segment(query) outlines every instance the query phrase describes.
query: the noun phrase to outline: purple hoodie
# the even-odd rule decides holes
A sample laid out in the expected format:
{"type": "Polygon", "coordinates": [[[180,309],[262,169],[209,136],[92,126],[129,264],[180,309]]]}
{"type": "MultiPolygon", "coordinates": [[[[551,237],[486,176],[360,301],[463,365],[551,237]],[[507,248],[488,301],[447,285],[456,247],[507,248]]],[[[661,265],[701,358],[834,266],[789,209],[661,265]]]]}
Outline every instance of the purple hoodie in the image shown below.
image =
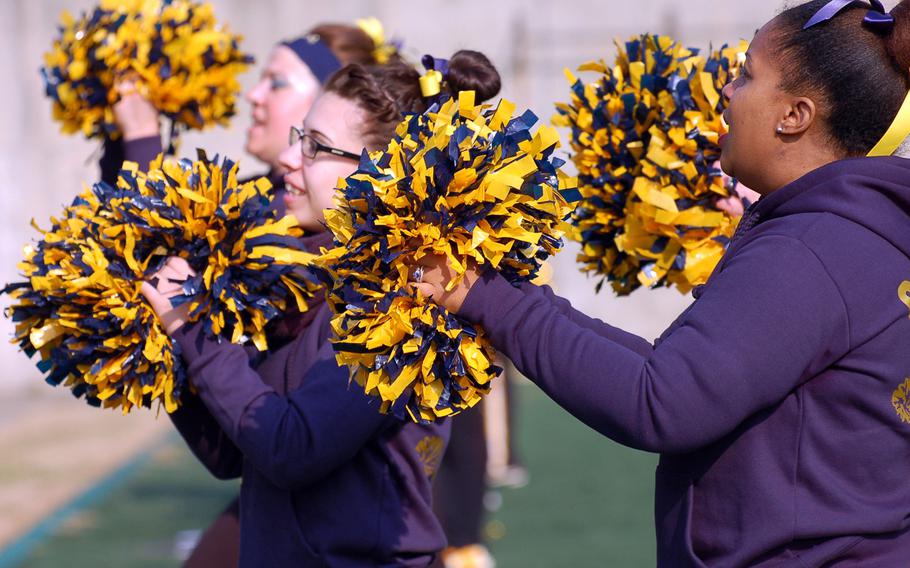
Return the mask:
{"type": "Polygon", "coordinates": [[[654,344],[579,313],[544,287],[513,288],[499,276],[487,273],[471,290],[459,315],[484,327],[496,346],[553,399],[586,424],[622,444],[662,454],[656,475],[656,513],[658,560],[660,566],[830,566],[907,567],[910,563],[910,311],[907,288],[910,277],[910,161],[894,157],[844,160],[824,166],[760,200],[748,213],[730,248],[695,301],[654,344]]]}
{"type": "Polygon", "coordinates": [[[199,396],[190,396],[171,419],[198,458],[218,478],[242,477],[240,508],[241,530],[240,566],[358,567],[363,566],[427,566],[445,545],[445,536],[431,509],[431,481],[448,441],[449,421],[423,426],[378,413],[378,401],[365,395],[357,385],[349,385],[347,369],[337,366],[329,339],[331,313],[324,301],[310,308],[316,314],[302,332],[286,344],[255,359],[243,347],[205,339],[199,326],[185,326],[175,333],[199,396]]]}

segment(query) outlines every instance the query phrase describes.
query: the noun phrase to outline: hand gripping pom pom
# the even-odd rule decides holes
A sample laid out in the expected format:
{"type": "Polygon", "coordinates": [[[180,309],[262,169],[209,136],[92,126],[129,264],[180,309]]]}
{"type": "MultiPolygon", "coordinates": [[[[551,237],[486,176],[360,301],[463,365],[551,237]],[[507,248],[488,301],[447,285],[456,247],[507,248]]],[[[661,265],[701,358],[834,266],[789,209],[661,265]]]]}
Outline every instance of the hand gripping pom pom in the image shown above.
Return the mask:
{"type": "Polygon", "coordinates": [[[171,121],[171,142],[185,129],[201,129],[215,125],[226,125],[235,111],[235,102],[241,87],[236,77],[253,62],[252,57],[239,50],[240,36],[234,35],[216,21],[211,5],[187,0],[102,0],[94,10],[76,19],[66,12],[62,15],[59,35],[50,51],[44,55],[44,65],[41,70],[47,96],[51,99],[54,119],[60,122],[63,133],[81,132],[87,138],[120,137],[112,106],[120,99],[114,84],[123,80],[135,80],[137,89],[163,115],[171,121]]]}
{"type": "Polygon", "coordinates": [[[585,272],[599,275],[598,292],[606,280],[620,296],[641,287],[675,286],[683,293],[705,282],[724,252],[738,220],[715,208],[716,199],[729,195],[716,164],[720,156],[718,137],[723,131],[722,116],[726,103],[720,91],[737,73],[747,44],[722,48],[704,57],[666,37],[643,35],[621,45],[613,68],[602,61],[583,65],[578,70],[598,73],[597,81],[586,84],[566,71],[572,86],[571,102],[558,104],[554,124],[570,128],[570,141],[582,197],[571,217],[571,236],[583,246],[578,258],[585,272]]]}
{"type": "Polygon", "coordinates": [[[123,412],[158,401],[171,413],[178,407],[181,393],[187,388],[187,377],[180,360],[178,344],[171,341],[139,291],[141,283],[157,272],[169,256],[184,257],[198,275],[183,283],[183,294],[171,303],[190,302],[190,320],[201,321],[207,335],[241,343],[249,338],[259,349],[266,349],[265,325],[294,302],[302,312],[315,287],[298,269],[313,257],[299,249],[301,232],[291,216],[278,220],[269,208],[269,181],[262,179],[240,185],[236,179],[237,165],[225,159],[221,165],[204,161],[163,162],[158,158],[147,173],[138,172],[136,164],[126,163],[115,188],[101,182],[80,195],[34,246],[27,246],[25,260],[18,266],[27,280],[7,286],[3,291],[14,299],[6,315],[16,323],[16,341],[29,357],[39,353],[39,367],[50,384],[65,385],[94,405],[122,408],[123,412]]]}
{"type": "Polygon", "coordinates": [[[453,286],[462,278],[470,262],[497,271],[515,285],[535,278],[543,260],[561,248],[562,224],[571,209],[566,200],[574,198],[575,180],[562,173],[562,161],[551,156],[559,141],[555,130],[545,125],[534,133],[530,131],[537,119],[531,112],[513,118],[514,104],[502,100],[496,109],[474,105],[474,93],[469,91],[422,114],[411,115],[401,123],[386,150],[363,158],[358,171],[343,181],[335,196],[336,209],[325,212],[327,223],[335,238],[335,246],[314,262],[329,291],[329,303],[335,314],[332,322],[337,360],[351,369],[351,377],[369,394],[381,398],[381,410],[417,421],[431,421],[473,407],[488,390],[498,370],[494,365],[494,352],[482,332],[415,292],[407,282],[414,277],[413,266],[427,255],[445,255],[457,274],[453,286]]]}

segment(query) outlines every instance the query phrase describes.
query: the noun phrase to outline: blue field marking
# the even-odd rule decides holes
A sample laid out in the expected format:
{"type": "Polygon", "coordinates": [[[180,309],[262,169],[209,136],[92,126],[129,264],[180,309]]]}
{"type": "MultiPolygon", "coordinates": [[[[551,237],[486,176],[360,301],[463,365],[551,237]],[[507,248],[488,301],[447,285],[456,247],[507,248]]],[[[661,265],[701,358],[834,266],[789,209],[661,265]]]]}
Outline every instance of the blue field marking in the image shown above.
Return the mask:
{"type": "Polygon", "coordinates": [[[92,507],[121,486],[147,464],[156,453],[172,441],[174,436],[170,433],[162,436],[149,449],[140,452],[116,470],[91,486],[81,494],[52,513],[22,536],[0,550],[0,568],[15,568],[27,559],[38,546],[53,536],[66,520],[78,513],[92,507]]]}

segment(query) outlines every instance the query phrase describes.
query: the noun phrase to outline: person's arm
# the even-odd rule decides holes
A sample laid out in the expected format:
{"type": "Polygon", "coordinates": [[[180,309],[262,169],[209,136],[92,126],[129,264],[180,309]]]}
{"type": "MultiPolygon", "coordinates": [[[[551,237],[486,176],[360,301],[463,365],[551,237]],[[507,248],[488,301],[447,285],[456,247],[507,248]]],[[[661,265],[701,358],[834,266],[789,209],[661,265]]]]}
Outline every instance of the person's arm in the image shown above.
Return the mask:
{"type": "Polygon", "coordinates": [[[123,139],[119,138],[115,140],[105,136],[103,144],[103,152],[99,161],[100,179],[103,182],[111,186],[115,186],[117,181],[118,174],[124,161],[125,152],[123,139]]]}
{"type": "Polygon", "coordinates": [[[336,364],[331,344],[326,342],[299,388],[286,397],[268,386],[249,365],[245,351],[239,346],[207,339],[200,325],[189,325],[172,333],[180,344],[194,384],[201,398],[216,420],[249,462],[275,485],[287,489],[305,486],[324,477],[354,456],[370,438],[393,419],[379,413],[379,401],[367,396],[358,386],[349,384],[348,371],[336,364]]]}
{"type": "Polygon", "coordinates": [[[140,171],[147,171],[151,161],[158,157],[158,155],[163,153],[163,150],[160,136],[156,134],[152,136],[128,140],[124,142],[124,160],[138,163],[140,171]]]}
{"type": "Polygon", "coordinates": [[[548,285],[538,286],[528,282],[520,285],[520,289],[528,295],[540,295],[548,301],[564,316],[577,325],[592,331],[605,338],[610,339],[623,346],[642,355],[649,355],[653,349],[652,344],[643,338],[610,325],[597,318],[593,318],[573,308],[569,301],[556,295],[548,285]]]}
{"type": "Polygon", "coordinates": [[[173,413],[169,417],[197,459],[218,479],[233,479],[241,476],[243,459],[242,454],[228,437],[197,395],[187,392],[181,399],[181,406],[173,413]]]}
{"type": "Polygon", "coordinates": [[[104,143],[104,152],[99,164],[101,172],[101,180],[110,185],[115,185],[124,160],[138,163],[140,170],[147,171],[150,162],[162,153],[162,147],[158,112],[150,102],[137,92],[133,83],[127,82],[117,85],[122,97],[113,107],[115,121],[122,132],[116,141],[106,137],[104,143]]]}
{"type": "Polygon", "coordinates": [[[458,314],[486,329],[493,344],[514,362],[515,366],[569,412],[593,428],[623,444],[651,451],[673,453],[690,451],[717,440],[752,415],[781,401],[793,389],[819,372],[849,348],[846,308],[838,291],[822,264],[801,241],[784,236],[766,236],[741,249],[712,280],[699,300],[685,313],[678,325],[649,354],[642,354],[571,320],[543,296],[516,289],[499,276],[476,280],[458,314]]]}

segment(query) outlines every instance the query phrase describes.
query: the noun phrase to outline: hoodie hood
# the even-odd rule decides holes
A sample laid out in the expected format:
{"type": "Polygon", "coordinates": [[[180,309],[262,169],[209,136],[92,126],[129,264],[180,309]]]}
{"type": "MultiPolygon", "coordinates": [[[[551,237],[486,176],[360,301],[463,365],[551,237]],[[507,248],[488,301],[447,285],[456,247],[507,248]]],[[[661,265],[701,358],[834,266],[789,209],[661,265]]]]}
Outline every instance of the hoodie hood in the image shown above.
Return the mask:
{"type": "Polygon", "coordinates": [[[889,242],[906,256],[910,258],[910,160],[897,157],[864,157],[837,161],[818,168],[792,183],[762,198],[756,203],[753,212],[762,222],[789,215],[807,213],[826,213],[835,215],[856,223],[877,234],[889,242]]]}

